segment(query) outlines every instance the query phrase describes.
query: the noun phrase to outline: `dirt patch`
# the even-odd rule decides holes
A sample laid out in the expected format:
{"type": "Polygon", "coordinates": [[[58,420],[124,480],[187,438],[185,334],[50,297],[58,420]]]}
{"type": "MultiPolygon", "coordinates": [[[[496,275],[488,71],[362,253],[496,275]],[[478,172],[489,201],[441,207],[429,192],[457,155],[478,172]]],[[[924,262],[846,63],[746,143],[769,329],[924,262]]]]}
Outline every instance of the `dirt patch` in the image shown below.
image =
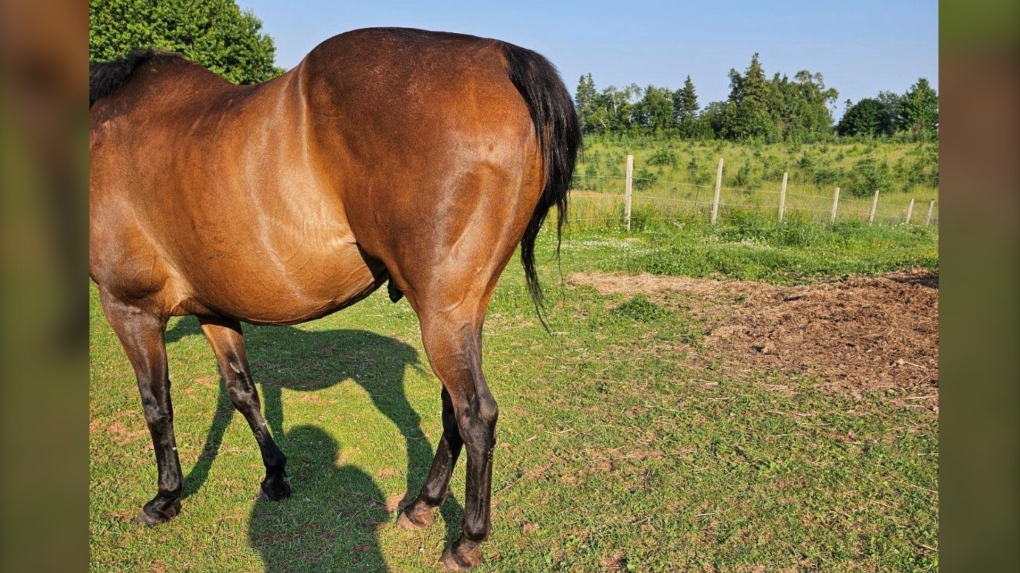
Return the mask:
{"type": "Polygon", "coordinates": [[[107,426],[106,432],[110,439],[116,444],[120,446],[124,446],[139,440],[144,436],[148,435],[147,428],[143,428],[135,430],[131,430],[119,420],[116,420],[107,426]]]}
{"type": "Polygon", "coordinates": [[[748,281],[722,281],[681,277],[587,273],[573,274],[569,280],[571,284],[594,286],[601,294],[646,295],[651,301],[673,308],[683,307],[692,318],[705,321],[711,332],[691,359],[694,363],[724,360],[730,369],[770,370],[819,378],[834,388],[852,391],[892,389],[936,401],[938,391],[938,271],[911,270],[870,277],[854,276],[789,287],[748,281]]]}

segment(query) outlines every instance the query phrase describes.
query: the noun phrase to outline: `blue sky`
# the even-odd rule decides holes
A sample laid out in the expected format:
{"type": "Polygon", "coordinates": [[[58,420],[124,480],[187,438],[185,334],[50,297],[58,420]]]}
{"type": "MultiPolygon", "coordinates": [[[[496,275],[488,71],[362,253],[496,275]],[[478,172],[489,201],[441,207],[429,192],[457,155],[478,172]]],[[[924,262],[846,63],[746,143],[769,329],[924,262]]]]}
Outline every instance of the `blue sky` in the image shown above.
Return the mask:
{"type": "Polygon", "coordinates": [[[495,2],[444,0],[361,2],[238,0],[240,7],[253,10],[277,44],[277,64],[290,69],[319,42],[346,30],[374,26],[399,26],[458,32],[505,40],[543,53],[558,67],[572,93],[581,74],[591,73],[598,88],[631,84],[679,87],[690,73],[702,104],[727,98],[729,69],[743,70],[757,51],[768,75],[778,72],[792,76],[801,69],[823,73],[826,84],[839,90],[839,113],[843,110],[842,102],[876,95],[881,89],[902,93],[921,76],[938,88],[938,4],[936,0],[796,0],[780,1],[726,0],[714,2],[655,1],[580,1],[546,2],[526,0],[495,2]]]}

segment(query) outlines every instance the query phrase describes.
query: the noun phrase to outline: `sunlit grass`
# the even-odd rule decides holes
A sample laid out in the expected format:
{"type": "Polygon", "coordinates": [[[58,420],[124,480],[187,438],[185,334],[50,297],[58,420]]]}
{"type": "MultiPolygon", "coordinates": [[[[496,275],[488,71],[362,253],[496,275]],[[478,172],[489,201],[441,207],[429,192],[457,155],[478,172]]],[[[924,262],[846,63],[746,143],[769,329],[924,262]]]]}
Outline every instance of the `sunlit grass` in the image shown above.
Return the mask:
{"type": "MultiPolygon", "coordinates": [[[[795,219],[783,228],[748,215],[743,223],[712,228],[695,220],[627,233],[589,233],[574,227],[563,246],[561,268],[551,258],[554,243],[550,233],[540,235],[539,257],[552,336],[542,329],[527,295],[519,265],[511,263],[493,298],[485,329],[485,371],[501,411],[493,485],[493,530],[480,571],[714,570],[937,570],[938,420],[932,413],[890,401],[883,392],[849,396],[822,391],[817,380],[755,371],[737,380],[720,370],[691,370],[675,345],[698,346],[705,327],[682,310],[667,309],[641,298],[603,297],[588,287],[570,288],[558,280],[573,271],[594,269],[800,282],[812,277],[916,266],[938,267],[937,230],[900,226],[874,228],[849,223],[835,229],[795,219]],[[780,382],[792,392],[768,390],[780,382]]],[[[192,318],[173,320],[168,335],[179,450],[188,483],[182,513],[168,524],[147,530],[129,521],[155,492],[155,467],[131,369],[99,309],[95,288],[91,286],[90,459],[90,566],[96,571],[434,571],[443,546],[459,534],[464,489],[463,461],[454,476],[452,497],[431,529],[408,533],[394,526],[393,501],[420,486],[440,432],[438,383],[424,358],[416,317],[405,301],[392,305],[382,291],[348,310],[299,327],[246,327],[249,351],[267,417],[288,457],[293,498],[277,503],[254,500],[263,467],[244,419],[230,412],[211,352],[192,318]]]]}

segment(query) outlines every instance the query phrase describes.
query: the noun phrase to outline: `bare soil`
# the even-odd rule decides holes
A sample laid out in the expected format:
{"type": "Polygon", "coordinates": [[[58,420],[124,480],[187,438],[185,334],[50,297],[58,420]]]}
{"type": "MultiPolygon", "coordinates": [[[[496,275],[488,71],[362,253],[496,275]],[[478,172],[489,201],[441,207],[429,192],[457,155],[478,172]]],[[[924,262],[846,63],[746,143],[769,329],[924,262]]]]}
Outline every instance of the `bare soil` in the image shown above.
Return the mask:
{"type": "Polygon", "coordinates": [[[770,371],[815,378],[834,390],[855,393],[885,389],[908,399],[922,399],[937,413],[938,375],[938,271],[911,270],[870,277],[856,276],[824,280],[801,286],[781,286],[767,283],[669,277],[646,274],[631,276],[622,274],[574,273],[568,280],[573,285],[590,285],[603,294],[646,295],[651,302],[687,311],[692,318],[706,323],[709,333],[690,359],[693,367],[715,361],[732,373],[770,371]]]}

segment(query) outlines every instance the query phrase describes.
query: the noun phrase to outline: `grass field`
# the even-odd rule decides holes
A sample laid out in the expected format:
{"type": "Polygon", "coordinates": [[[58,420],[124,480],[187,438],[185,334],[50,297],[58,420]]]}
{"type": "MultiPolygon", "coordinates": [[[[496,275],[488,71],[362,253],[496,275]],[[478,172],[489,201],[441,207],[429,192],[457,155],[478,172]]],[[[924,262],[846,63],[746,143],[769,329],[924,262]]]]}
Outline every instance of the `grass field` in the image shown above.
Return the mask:
{"type": "MultiPolygon", "coordinates": [[[[828,391],[819,379],[753,370],[734,377],[724,361],[692,369],[684,355],[702,346],[708,327],[684,308],[660,306],[643,297],[603,296],[591,287],[569,287],[559,280],[574,271],[601,270],[800,283],[819,277],[938,266],[937,228],[900,226],[873,228],[849,222],[835,229],[806,222],[778,226],[747,219],[712,229],[697,223],[632,234],[571,232],[563,246],[561,267],[550,260],[555,245],[549,234],[540,235],[540,271],[547,289],[550,335],[542,329],[528,300],[518,263],[510,265],[492,301],[485,329],[485,372],[501,409],[493,484],[493,530],[480,571],[935,571],[938,566],[938,416],[884,390],[851,394],[828,391]]],[[[187,483],[182,513],[166,525],[148,530],[130,521],[155,490],[155,466],[131,370],[98,305],[96,290],[91,286],[90,447],[90,566],[97,571],[433,571],[444,546],[459,535],[463,484],[463,459],[440,519],[425,532],[406,532],[394,526],[396,501],[420,486],[440,434],[439,385],[424,357],[415,315],[405,301],[392,305],[382,291],[344,312],[298,327],[247,327],[248,347],[267,418],[288,458],[293,498],[275,503],[253,499],[264,470],[248,427],[224,397],[215,361],[193,318],[172,320],[168,337],[178,443],[187,483]]]]}

